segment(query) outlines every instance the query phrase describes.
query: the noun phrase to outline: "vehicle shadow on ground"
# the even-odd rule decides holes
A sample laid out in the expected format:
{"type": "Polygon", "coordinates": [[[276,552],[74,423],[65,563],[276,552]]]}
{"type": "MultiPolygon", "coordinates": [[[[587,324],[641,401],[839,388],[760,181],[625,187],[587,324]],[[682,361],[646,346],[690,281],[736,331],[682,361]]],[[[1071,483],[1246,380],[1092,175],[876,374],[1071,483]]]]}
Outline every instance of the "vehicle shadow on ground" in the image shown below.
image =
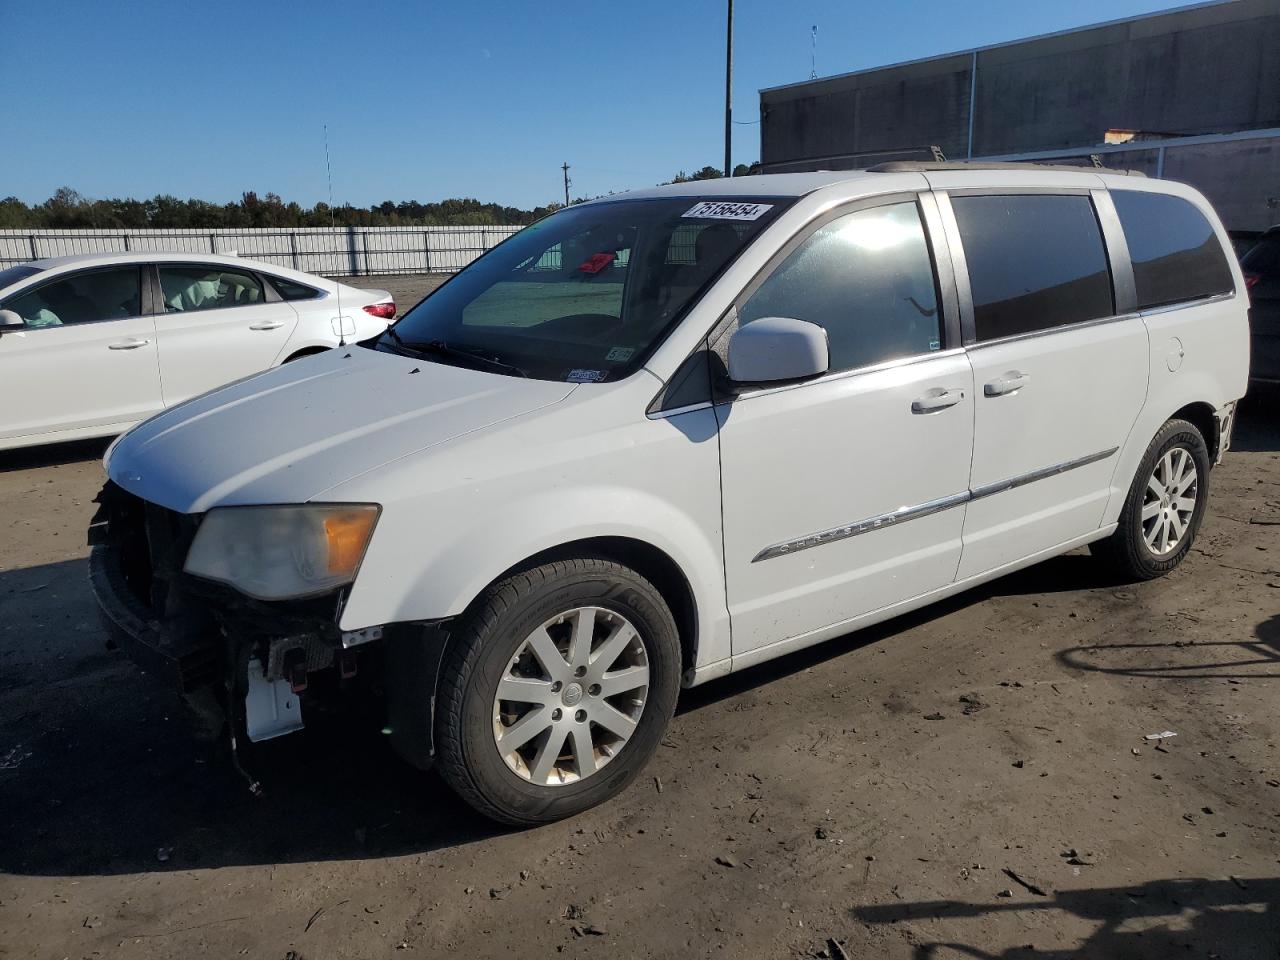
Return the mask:
{"type": "Polygon", "coordinates": [[[1123,887],[1057,891],[1044,898],[1008,899],[998,903],[974,903],[957,900],[920,901],[856,907],[851,912],[855,919],[871,926],[905,921],[942,920],[951,924],[969,919],[979,923],[999,914],[1013,914],[1026,931],[1061,929],[1060,922],[1050,926],[1032,919],[1035,914],[1054,911],[1099,925],[1078,947],[1060,948],[1029,945],[993,952],[980,945],[928,940],[916,926],[915,960],[953,958],[1067,960],[1091,960],[1111,957],[1129,960],[1165,960],[1178,956],[1216,956],[1238,958],[1273,958],[1280,944],[1280,877],[1242,880],[1193,878],[1151,881],[1123,887]]]}
{"type": "Polygon", "coordinates": [[[1055,653],[1055,658],[1067,669],[1125,676],[1173,680],[1208,679],[1280,679],[1280,614],[1261,622],[1255,629],[1255,640],[1227,641],[1188,641],[1100,644],[1069,648],[1055,653]]]}
{"type": "Polygon", "coordinates": [[[100,460],[111,442],[111,438],[100,438],[9,450],[0,450],[0,473],[4,473],[92,460],[100,460]]]}

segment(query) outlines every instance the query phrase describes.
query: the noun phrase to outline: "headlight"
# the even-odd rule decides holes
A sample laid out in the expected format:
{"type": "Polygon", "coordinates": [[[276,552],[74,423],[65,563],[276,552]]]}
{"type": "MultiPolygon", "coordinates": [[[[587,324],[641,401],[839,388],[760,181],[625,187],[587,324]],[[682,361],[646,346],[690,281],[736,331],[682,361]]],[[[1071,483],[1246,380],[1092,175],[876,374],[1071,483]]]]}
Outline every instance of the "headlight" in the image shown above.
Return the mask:
{"type": "Polygon", "coordinates": [[[381,508],[372,504],[335,504],[327,505],[253,506],[212,509],[201,523],[183,568],[189,574],[225,583],[256,599],[276,600],[317,595],[353,581],[372,534],[381,508]]]}

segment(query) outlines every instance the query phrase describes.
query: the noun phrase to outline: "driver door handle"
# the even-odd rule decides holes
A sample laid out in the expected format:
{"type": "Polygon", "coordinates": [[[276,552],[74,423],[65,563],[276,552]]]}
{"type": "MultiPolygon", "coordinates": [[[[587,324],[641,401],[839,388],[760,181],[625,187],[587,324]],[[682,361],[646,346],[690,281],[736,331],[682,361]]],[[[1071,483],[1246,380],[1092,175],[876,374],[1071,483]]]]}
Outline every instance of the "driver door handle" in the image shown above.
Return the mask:
{"type": "Polygon", "coordinates": [[[113,350],[130,350],[139,348],[150,344],[150,339],[135,338],[113,342],[108,345],[108,349],[113,350]]]}
{"type": "Polygon", "coordinates": [[[1018,371],[1010,371],[995,380],[984,385],[984,395],[988,397],[994,397],[1006,395],[1013,393],[1025,386],[1029,380],[1029,376],[1018,371]]]}
{"type": "Polygon", "coordinates": [[[249,330],[260,331],[267,331],[279,328],[284,325],[284,321],[276,320],[270,320],[268,321],[262,321],[254,323],[249,326],[249,330]]]}
{"type": "Polygon", "coordinates": [[[912,402],[911,409],[913,414],[926,414],[936,412],[953,406],[961,402],[964,397],[964,392],[959,390],[952,390],[948,389],[935,394],[927,394],[916,399],[912,402]]]}

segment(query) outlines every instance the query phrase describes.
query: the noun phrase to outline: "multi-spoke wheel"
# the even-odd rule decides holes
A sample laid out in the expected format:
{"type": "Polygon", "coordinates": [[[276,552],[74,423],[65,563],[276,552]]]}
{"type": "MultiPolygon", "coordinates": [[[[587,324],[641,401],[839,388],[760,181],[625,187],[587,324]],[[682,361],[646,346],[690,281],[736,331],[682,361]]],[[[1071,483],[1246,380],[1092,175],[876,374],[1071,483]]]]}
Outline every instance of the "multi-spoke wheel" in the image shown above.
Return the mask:
{"type": "Polygon", "coordinates": [[[1184,447],[1176,446],[1169,449],[1160,457],[1147,481],[1141,515],[1144,542],[1155,557],[1164,557],[1176,550],[1190,529],[1197,502],[1199,472],[1191,453],[1184,447]]]}
{"type": "Polygon", "coordinates": [[[597,607],[580,607],[558,615],[537,627],[518,648],[498,686],[493,705],[494,737],[499,752],[510,769],[534,784],[556,786],[577,782],[596,773],[618,755],[634,733],[644,708],[649,678],[648,655],[637,630],[623,615],[597,607]]]}
{"type": "Polygon", "coordinates": [[[1111,537],[1094,545],[1094,550],[1110,559],[1126,577],[1149,579],[1166,573],[1178,564],[1189,550],[1202,518],[1207,496],[1209,456],[1205,440],[1197,427],[1187,421],[1171,420],[1166,423],[1152,441],[1138,469],[1121,513],[1117,529],[1111,537]]]}
{"type": "Polygon", "coordinates": [[[441,774],[468,802],[493,818],[513,823],[536,823],[568,816],[601,802],[624,788],[654,752],[675,707],[681,665],[679,641],[673,617],[659,592],[636,572],[607,560],[587,558],[547,564],[495,584],[450,630],[434,719],[441,774]]]}

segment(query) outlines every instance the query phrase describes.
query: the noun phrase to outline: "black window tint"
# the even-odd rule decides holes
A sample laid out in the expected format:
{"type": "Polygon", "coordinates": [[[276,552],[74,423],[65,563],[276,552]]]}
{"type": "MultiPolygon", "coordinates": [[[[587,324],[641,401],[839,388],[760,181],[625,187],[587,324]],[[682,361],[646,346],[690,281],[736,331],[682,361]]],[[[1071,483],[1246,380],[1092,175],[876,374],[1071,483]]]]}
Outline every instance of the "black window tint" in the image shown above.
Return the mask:
{"type": "Polygon", "coordinates": [[[292,301],[312,299],[318,296],[321,291],[307,285],[277,277],[271,276],[270,281],[280,295],[283,300],[292,301]]]}
{"type": "Polygon", "coordinates": [[[1006,196],[965,196],[952,198],[970,278],[977,340],[986,341],[1104,317],[1115,313],[1106,250],[1089,197],[1029,194],[1006,196]]]}
{"type": "Polygon", "coordinates": [[[216,266],[162,265],[158,269],[166,313],[185,312],[251,305],[264,301],[263,289],[258,279],[251,274],[236,270],[229,270],[216,266]]]}
{"type": "Polygon", "coordinates": [[[770,316],[792,317],[818,324],[828,331],[832,372],[941,349],[940,315],[931,255],[915,203],[907,202],[863,210],[834,220],[805,240],[764,282],[739,310],[740,324],[770,316]]]}
{"type": "Polygon", "coordinates": [[[104,320],[120,319],[140,316],[140,269],[134,266],[78,273],[50,282],[5,303],[5,308],[17,312],[29,327],[47,327],[104,320]]]}
{"type": "Polygon", "coordinates": [[[1133,266],[1139,309],[1169,304],[1233,291],[1234,282],[1224,251],[1213,229],[1200,211],[1183,198],[1165,194],[1130,191],[1113,191],[1111,195],[1122,225],[1133,266]]]}

